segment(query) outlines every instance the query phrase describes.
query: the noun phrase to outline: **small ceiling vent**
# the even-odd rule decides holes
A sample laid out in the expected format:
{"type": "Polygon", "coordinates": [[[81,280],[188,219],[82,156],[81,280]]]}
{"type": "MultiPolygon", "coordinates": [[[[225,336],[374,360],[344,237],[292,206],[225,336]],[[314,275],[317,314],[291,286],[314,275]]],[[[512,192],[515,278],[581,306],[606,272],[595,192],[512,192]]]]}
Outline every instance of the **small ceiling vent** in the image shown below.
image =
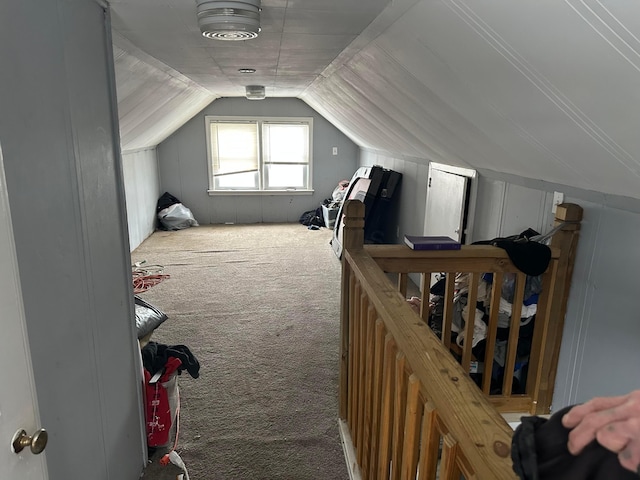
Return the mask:
{"type": "Polygon", "coordinates": [[[260,0],[238,0],[234,1],[212,0],[197,0],[197,14],[198,24],[203,36],[214,39],[230,41],[236,41],[252,39],[257,37],[260,31],[260,0]]]}
{"type": "Polygon", "coordinates": [[[250,100],[261,100],[265,98],[265,87],[260,85],[247,85],[246,88],[246,98],[250,100]]]}

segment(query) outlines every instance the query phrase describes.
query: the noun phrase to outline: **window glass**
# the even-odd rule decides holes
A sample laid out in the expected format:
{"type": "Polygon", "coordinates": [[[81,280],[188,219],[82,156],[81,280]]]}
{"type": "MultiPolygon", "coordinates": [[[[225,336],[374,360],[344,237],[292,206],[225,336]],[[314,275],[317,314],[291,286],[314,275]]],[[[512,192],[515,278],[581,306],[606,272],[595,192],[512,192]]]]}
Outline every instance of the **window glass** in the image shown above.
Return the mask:
{"type": "Polygon", "coordinates": [[[213,191],[236,190],[310,190],[312,118],[280,119],[243,118],[220,117],[206,116],[210,176],[209,187],[213,191]]]}
{"type": "Polygon", "coordinates": [[[225,174],[252,170],[257,171],[259,167],[258,152],[258,146],[257,123],[211,123],[211,146],[213,165],[213,171],[214,175],[225,174]]]}
{"type": "Polygon", "coordinates": [[[265,162],[288,163],[308,163],[308,125],[264,124],[265,162]]]}
{"type": "Polygon", "coordinates": [[[276,165],[272,164],[266,166],[267,172],[266,178],[267,178],[269,188],[305,188],[307,167],[303,165],[276,165]]]}
{"type": "Polygon", "coordinates": [[[248,172],[218,176],[216,176],[216,188],[221,189],[248,189],[253,190],[258,188],[258,171],[254,172],[248,172]]]}

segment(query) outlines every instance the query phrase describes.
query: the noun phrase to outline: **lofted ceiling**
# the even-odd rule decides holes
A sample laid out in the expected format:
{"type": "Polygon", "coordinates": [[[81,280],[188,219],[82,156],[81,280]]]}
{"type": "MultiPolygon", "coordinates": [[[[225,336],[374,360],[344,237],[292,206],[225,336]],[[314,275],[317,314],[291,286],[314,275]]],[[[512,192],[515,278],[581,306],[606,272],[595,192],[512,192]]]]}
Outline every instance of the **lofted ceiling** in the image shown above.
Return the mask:
{"type": "MultiPolygon", "coordinates": [[[[243,96],[245,84],[265,84],[268,96],[296,96],[305,101],[332,122],[360,146],[426,162],[432,161],[503,173],[640,199],[640,52],[640,2],[633,0],[263,0],[263,31],[257,39],[234,43],[201,38],[195,19],[195,0],[112,0],[112,11],[119,104],[130,116],[122,138],[138,139],[161,118],[139,113],[148,104],[139,99],[143,93],[127,86],[152,72],[158,84],[172,83],[176,93],[162,98],[190,98],[183,108],[191,112],[220,96],[243,96]],[[236,71],[244,66],[257,69],[249,78],[236,71]]],[[[178,118],[164,123],[162,133],[147,134],[142,144],[160,140],[184,121],[178,118]]],[[[170,117],[176,109],[174,103],[165,113],[170,117]]]]}

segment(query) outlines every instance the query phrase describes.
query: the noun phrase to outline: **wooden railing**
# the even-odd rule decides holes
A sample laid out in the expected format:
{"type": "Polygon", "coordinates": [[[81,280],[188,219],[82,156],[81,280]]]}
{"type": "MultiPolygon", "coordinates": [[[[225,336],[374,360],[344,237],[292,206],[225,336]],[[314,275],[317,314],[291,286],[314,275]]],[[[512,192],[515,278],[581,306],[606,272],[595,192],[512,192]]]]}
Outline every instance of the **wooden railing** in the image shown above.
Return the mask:
{"type": "MultiPolygon", "coordinates": [[[[494,272],[494,285],[501,285],[501,276],[508,272],[516,273],[517,281],[514,305],[522,304],[525,276],[516,270],[503,250],[489,246],[468,246],[459,251],[418,252],[401,245],[363,245],[363,204],[349,200],[344,209],[341,333],[340,416],[347,426],[362,478],[379,480],[392,479],[455,479],[464,478],[493,479],[514,478],[510,457],[511,429],[497,410],[539,413],[546,410],[551,398],[566,299],[578,224],[569,224],[562,247],[552,246],[552,259],[545,276],[536,321],[526,395],[511,395],[511,381],[505,380],[501,394],[492,400],[485,380],[480,389],[468,375],[471,358],[471,342],[465,342],[459,363],[451,353],[447,321],[450,325],[455,273],[470,272],[469,304],[475,304],[478,274],[494,272]],[[407,274],[417,272],[426,277],[433,272],[447,272],[443,332],[439,339],[423,319],[412,310],[405,299],[407,274]],[[398,285],[393,285],[385,272],[398,273],[398,285]]],[[[506,371],[513,371],[519,322],[514,322],[506,357],[506,371]]],[[[492,366],[491,339],[497,324],[497,309],[492,309],[488,330],[486,370],[492,366]]],[[[423,296],[421,316],[427,318],[428,290],[423,296]]],[[[466,338],[472,338],[473,317],[467,323],[466,338]]],[[[499,301],[500,288],[494,288],[491,302],[499,301]]]]}

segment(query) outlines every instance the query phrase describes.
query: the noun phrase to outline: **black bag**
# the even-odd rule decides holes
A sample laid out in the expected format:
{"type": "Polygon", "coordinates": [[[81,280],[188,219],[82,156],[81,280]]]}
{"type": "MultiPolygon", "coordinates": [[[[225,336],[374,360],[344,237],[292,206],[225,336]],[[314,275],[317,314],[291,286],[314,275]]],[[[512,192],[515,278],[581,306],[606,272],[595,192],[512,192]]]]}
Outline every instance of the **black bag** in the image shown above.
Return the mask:
{"type": "Polygon", "coordinates": [[[165,192],[158,200],[156,209],[156,213],[169,207],[174,204],[181,203],[176,197],[167,192],[165,192]]]}
{"type": "Polygon", "coordinates": [[[324,223],[322,209],[323,208],[319,207],[315,210],[307,211],[302,214],[299,220],[300,223],[306,226],[310,226],[312,225],[319,226],[324,226],[324,223]]]}

